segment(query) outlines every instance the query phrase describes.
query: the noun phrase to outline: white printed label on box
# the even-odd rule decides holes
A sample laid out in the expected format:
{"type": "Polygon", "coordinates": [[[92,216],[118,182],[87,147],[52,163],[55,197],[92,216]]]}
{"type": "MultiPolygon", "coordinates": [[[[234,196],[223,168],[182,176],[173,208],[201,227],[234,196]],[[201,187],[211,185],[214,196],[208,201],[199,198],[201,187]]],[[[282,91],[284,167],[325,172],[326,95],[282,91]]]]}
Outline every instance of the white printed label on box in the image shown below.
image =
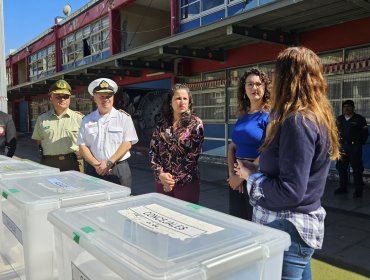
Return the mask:
{"type": "Polygon", "coordinates": [[[224,229],[220,227],[185,215],[156,204],[150,204],[126,209],[118,211],[121,214],[134,222],[155,232],[167,235],[171,237],[183,240],[189,238],[195,238],[202,235],[215,233],[224,229]]]}
{"type": "Polygon", "coordinates": [[[72,261],[71,265],[72,271],[72,280],[90,280],[90,278],[89,278],[81,271],[79,269],[72,261]]]}
{"type": "Polygon", "coordinates": [[[48,182],[57,187],[56,188],[51,190],[55,191],[59,193],[64,192],[69,192],[78,191],[79,189],[68,184],[56,178],[52,178],[48,179],[48,182]]]}
{"type": "Polygon", "coordinates": [[[23,245],[22,234],[22,232],[18,226],[3,212],[2,213],[2,217],[3,223],[8,229],[15,237],[18,241],[20,243],[23,245]]]}

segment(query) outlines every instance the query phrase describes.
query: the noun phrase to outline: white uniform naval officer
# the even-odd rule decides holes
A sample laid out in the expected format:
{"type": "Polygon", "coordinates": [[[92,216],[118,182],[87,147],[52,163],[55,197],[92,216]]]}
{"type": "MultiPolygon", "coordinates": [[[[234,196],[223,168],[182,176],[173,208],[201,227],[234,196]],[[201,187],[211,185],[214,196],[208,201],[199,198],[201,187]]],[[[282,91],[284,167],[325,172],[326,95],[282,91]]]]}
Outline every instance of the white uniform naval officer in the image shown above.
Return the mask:
{"type": "Polygon", "coordinates": [[[77,142],[79,145],[80,152],[83,157],[93,168],[87,168],[89,174],[96,177],[125,186],[131,187],[132,181],[131,172],[127,160],[130,156],[130,150],[133,144],[137,143],[138,139],[134,125],[130,115],[123,111],[117,110],[113,107],[114,95],[117,91],[118,87],[116,83],[112,80],[107,78],[101,78],[95,80],[89,84],[88,91],[93,97],[98,108],[94,111],[84,117],[82,121],[77,142]]]}

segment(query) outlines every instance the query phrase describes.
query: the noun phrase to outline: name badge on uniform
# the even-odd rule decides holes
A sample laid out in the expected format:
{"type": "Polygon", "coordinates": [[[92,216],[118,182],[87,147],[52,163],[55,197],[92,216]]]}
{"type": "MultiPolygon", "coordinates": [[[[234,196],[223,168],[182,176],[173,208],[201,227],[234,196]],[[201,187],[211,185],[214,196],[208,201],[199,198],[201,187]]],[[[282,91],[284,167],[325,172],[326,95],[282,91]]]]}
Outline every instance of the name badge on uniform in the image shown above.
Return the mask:
{"type": "Polygon", "coordinates": [[[0,125],[0,137],[1,137],[5,136],[6,132],[6,126],[4,125],[0,125]]]}
{"type": "Polygon", "coordinates": [[[90,128],[95,127],[99,126],[98,125],[97,121],[90,121],[88,124],[89,129],[90,128]]]}

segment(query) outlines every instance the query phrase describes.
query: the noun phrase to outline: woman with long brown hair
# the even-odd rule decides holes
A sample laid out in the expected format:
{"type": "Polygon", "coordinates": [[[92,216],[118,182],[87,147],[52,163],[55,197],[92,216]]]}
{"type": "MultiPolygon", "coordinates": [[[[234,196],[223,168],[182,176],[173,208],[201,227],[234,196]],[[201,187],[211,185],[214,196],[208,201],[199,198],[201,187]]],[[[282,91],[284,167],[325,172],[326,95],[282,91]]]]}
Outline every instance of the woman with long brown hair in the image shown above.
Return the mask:
{"type": "Polygon", "coordinates": [[[258,173],[254,166],[240,162],[235,171],[243,178],[247,180],[247,189],[250,196],[250,203],[254,206],[253,215],[253,221],[290,233],[291,243],[289,250],[284,252],[282,279],[311,279],[310,261],[315,249],[320,249],[323,244],[325,211],[321,204],[320,200],[324,192],[325,184],[331,161],[339,158],[339,148],[337,127],[327,95],[327,85],[324,79],[322,65],[317,55],[309,49],[302,47],[292,47],[284,50],[278,55],[273,76],[272,99],[272,106],[270,116],[270,124],[265,141],[261,148],[258,173]]]}
{"type": "Polygon", "coordinates": [[[155,188],[157,192],[193,203],[199,203],[200,187],[198,161],[204,139],[203,132],[203,123],[200,118],[195,115],[192,110],[192,105],[193,101],[191,92],[187,86],[183,84],[176,84],[169,92],[164,101],[162,109],[162,117],[154,131],[150,144],[150,149],[149,154],[155,178],[155,188]]]}

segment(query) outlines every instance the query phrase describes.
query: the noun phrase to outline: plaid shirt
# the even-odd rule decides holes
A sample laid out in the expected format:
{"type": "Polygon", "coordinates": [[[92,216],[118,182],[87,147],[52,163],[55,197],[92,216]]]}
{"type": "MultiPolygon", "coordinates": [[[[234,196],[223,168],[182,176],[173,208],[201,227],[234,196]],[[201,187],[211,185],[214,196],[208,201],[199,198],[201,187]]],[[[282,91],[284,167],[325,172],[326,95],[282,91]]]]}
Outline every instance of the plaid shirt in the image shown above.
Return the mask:
{"type": "Polygon", "coordinates": [[[307,214],[289,211],[290,210],[284,210],[276,212],[275,211],[271,211],[258,205],[258,200],[263,197],[264,197],[262,188],[258,185],[267,177],[260,173],[255,173],[249,177],[247,184],[247,188],[250,198],[250,204],[254,207],[252,220],[257,223],[262,224],[266,224],[279,219],[285,219],[291,222],[296,228],[300,236],[307,245],[315,249],[321,249],[322,247],[324,235],[324,221],[326,214],[324,207],[319,207],[318,209],[307,214]]]}

